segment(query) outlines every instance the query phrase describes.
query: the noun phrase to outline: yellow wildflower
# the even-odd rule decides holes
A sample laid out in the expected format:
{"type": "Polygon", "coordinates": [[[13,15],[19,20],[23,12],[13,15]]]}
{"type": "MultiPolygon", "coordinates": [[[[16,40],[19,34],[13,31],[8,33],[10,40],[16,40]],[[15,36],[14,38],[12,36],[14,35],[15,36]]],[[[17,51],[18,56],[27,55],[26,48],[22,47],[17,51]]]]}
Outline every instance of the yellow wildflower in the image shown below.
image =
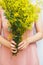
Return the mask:
{"type": "Polygon", "coordinates": [[[17,16],[19,15],[17,11],[14,15],[17,16]]]}
{"type": "Polygon", "coordinates": [[[13,39],[12,38],[12,34],[10,33],[7,38],[9,40],[13,39]]]}

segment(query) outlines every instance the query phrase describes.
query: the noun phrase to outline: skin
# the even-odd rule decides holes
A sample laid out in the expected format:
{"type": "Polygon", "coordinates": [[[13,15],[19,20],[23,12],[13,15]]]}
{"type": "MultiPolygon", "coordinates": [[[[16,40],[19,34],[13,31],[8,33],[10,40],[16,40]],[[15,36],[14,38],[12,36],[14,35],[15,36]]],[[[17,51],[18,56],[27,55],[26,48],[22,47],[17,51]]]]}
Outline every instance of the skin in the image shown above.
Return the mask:
{"type": "MultiPolygon", "coordinates": [[[[20,42],[18,46],[19,46],[18,49],[20,51],[25,50],[23,49],[27,48],[28,45],[32,44],[32,43],[37,41],[43,38],[42,30],[42,26],[40,16],[39,14],[39,19],[37,21],[39,22],[35,22],[35,26],[37,33],[35,35],[28,37],[20,42]]],[[[1,22],[2,24],[1,16],[0,14],[0,43],[7,47],[11,49],[12,52],[15,52],[13,50],[16,48],[14,47],[16,44],[13,40],[9,41],[2,37],[1,35],[2,27],[1,22]],[[2,42],[2,40],[3,40],[3,41],[2,42]],[[4,43],[3,44],[3,42],[4,42],[4,43]]]]}

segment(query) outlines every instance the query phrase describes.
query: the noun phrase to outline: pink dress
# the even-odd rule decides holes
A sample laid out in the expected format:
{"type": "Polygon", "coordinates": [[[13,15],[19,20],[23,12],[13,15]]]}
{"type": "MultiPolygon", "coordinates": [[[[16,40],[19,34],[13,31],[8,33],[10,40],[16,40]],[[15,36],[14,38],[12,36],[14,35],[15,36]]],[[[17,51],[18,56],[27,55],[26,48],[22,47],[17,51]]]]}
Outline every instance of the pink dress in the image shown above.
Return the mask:
{"type": "MultiPolygon", "coordinates": [[[[10,49],[3,45],[0,46],[0,65],[39,65],[37,54],[37,48],[36,43],[31,43],[26,49],[18,53],[16,57],[15,55],[13,56],[10,49]]],[[[8,35],[11,33],[8,32],[8,28],[7,23],[8,22],[4,15],[3,16],[3,11],[1,12],[2,18],[2,27],[3,25],[2,36],[7,39],[8,39],[8,35]]],[[[28,37],[33,36],[33,28],[30,32],[30,30],[26,31],[23,35],[23,39],[27,38],[28,37]]],[[[33,23],[33,27],[34,29],[34,25],[33,23]]],[[[4,43],[4,42],[3,41],[3,43],[4,43]]]]}

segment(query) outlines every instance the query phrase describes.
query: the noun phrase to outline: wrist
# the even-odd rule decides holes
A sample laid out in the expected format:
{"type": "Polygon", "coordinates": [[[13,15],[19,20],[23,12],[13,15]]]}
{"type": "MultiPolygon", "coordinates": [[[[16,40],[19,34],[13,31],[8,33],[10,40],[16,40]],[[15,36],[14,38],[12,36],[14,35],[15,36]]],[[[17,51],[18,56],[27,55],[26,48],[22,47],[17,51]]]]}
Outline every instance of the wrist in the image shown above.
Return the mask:
{"type": "Polygon", "coordinates": [[[30,41],[28,37],[26,40],[29,45],[30,43],[30,41]]]}

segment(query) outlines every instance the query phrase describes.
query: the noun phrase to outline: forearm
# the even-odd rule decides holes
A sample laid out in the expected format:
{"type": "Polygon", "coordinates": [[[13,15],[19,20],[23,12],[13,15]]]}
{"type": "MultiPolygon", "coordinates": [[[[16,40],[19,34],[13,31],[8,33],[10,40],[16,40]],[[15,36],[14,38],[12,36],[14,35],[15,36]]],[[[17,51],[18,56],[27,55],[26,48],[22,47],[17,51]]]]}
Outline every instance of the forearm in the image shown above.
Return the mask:
{"type": "Polygon", "coordinates": [[[10,42],[5,39],[0,35],[0,43],[4,45],[9,48],[10,48],[10,42]]]}
{"type": "Polygon", "coordinates": [[[42,33],[38,32],[40,33],[37,33],[31,37],[27,38],[27,42],[30,43],[36,42],[37,41],[43,38],[42,35],[42,33]]]}

